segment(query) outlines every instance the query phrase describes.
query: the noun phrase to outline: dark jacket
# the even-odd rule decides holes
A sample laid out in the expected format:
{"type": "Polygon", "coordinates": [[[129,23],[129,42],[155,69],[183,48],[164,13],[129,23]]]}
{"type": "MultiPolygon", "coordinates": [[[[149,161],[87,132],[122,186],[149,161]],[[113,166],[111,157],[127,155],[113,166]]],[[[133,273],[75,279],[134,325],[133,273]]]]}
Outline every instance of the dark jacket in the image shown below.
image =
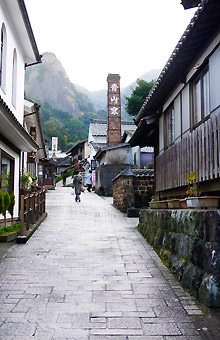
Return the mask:
{"type": "Polygon", "coordinates": [[[78,174],[79,175],[74,175],[72,187],[76,188],[75,189],[75,193],[77,194],[80,194],[81,193],[82,177],[82,176],[78,174]]]}

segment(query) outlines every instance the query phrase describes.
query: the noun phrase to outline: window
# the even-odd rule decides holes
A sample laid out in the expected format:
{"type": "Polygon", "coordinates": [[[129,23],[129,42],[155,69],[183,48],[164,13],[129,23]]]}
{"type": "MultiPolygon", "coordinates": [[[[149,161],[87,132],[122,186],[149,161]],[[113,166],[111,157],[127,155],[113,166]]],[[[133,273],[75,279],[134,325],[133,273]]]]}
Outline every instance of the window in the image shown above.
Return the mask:
{"type": "Polygon", "coordinates": [[[210,106],[209,85],[209,71],[207,66],[195,79],[192,84],[192,124],[193,126],[197,124],[203,120],[210,112],[210,106]]]}
{"type": "Polygon", "coordinates": [[[168,110],[165,115],[165,146],[167,147],[171,146],[174,141],[174,106],[172,105],[168,110]]]}
{"type": "Polygon", "coordinates": [[[7,46],[6,31],[5,26],[3,23],[1,30],[1,38],[0,55],[0,84],[1,88],[5,91],[6,85],[6,54],[7,46]]]}
{"type": "Polygon", "coordinates": [[[17,90],[17,53],[15,49],[14,50],[13,57],[13,61],[12,78],[12,103],[15,108],[16,108],[16,104],[17,90]]]}
{"type": "Polygon", "coordinates": [[[0,188],[4,191],[8,191],[10,195],[14,190],[14,158],[9,155],[3,151],[1,149],[0,151],[0,162],[1,160],[0,167],[0,188]]]}

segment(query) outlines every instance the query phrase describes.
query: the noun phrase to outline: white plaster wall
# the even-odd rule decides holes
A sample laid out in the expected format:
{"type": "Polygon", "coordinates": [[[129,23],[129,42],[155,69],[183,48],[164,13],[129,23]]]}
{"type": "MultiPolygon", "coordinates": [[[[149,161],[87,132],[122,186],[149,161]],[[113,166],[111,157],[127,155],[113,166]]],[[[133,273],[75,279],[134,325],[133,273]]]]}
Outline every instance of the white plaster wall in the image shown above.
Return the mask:
{"type": "Polygon", "coordinates": [[[106,151],[105,156],[104,154],[102,158],[100,161],[100,165],[105,164],[115,164],[110,161],[111,158],[118,159],[123,158],[123,162],[120,164],[127,164],[132,165],[133,160],[132,159],[132,149],[129,147],[125,147],[120,149],[120,148],[112,150],[106,151]]]}
{"type": "MultiPolygon", "coordinates": [[[[14,188],[15,200],[14,217],[18,217],[19,209],[19,155],[12,150],[6,145],[0,141],[0,148],[7,153],[12,157],[13,157],[15,161],[14,162],[15,169],[14,170],[14,188]]],[[[10,218],[10,214],[7,213],[7,218],[10,218]]],[[[1,214],[0,216],[0,220],[2,218],[1,214]]]]}
{"type": "Polygon", "coordinates": [[[90,153],[90,149],[88,145],[88,142],[85,142],[84,145],[84,157],[87,158],[89,157],[90,153]]]}
{"type": "Polygon", "coordinates": [[[91,142],[95,141],[94,140],[93,136],[91,132],[91,123],[89,126],[88,140],[88,144],[91,142]]]}
{"type": "Polygon", "coordinates": [[[140,148],[139,146],[135,146],[134,148],[133,146],[131,153],[132,151],[132,157],[133,163],[134,165],[134,159],[136,153],[136,164],[139,168],[140,166],[140,148]]]}
{"type": "Polygon", "coordinates": [[[91,144],[89,144],[90,154],[90,160],[93,159],[96,153],[95,149],[94,148],[91,144]]]}
{"type": "Polygon", "coordinates": [[[210,76],[210,101],[211,111],[215,110],[220,104],[220,45],[215,52],[211,55],[209,64],[210,76]]]}
{"type": "Polygon", "coordinates": [[[2,98],[6,103],[15,116],[22,125],[23,121],[24,97],[24,63],[25,65],[24,59],[23,52],[20,48],[19,41],[17,34],[14,30],[13,25],[10,20],[9,14],[4,10],[4,4],[0,3],[0,30],[4,22],[6,28],[7,42],[7,52],[6,57],[7,61],[6,66],[6,88],[4,92],[0,86],[0,94],[2,98]],[[12,104],[12,78],[13,58],[13,54],[15,48],[17,52],[17,88],[16,109],[12,104]]]}

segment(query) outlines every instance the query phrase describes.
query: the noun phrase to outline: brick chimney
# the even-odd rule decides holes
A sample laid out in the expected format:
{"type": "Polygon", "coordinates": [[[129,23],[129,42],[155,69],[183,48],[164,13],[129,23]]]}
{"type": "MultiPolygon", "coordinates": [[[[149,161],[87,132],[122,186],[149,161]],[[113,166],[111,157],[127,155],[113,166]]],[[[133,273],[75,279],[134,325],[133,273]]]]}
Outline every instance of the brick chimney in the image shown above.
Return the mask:
{"type": "Polygon", "coordinates": [[[120,78],[119,74],[108,74],[107,80],[108,84],[107,103],[107,146],[111,146],[119,144],[121,139],[121,112],[120,91],[120,78]]]}

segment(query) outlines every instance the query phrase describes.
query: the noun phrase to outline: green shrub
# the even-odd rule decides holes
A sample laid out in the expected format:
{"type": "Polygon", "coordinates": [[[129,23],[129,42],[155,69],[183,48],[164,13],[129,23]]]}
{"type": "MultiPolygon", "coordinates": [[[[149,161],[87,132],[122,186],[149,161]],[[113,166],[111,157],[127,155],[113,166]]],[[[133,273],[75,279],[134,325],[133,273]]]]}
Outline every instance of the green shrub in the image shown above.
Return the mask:
{"type": "Polygon", "coordinates": [[[61,174],[57,176],[56,179],[56,183],[57,183],[63,179],[62,175],[61,174]]]}
{"type": "Polygon", "coordinates": [[[10,196],[10,203],[7,209],[11,216],[11,217],[13,221],[13,216],[15,201],[15,196],[13,191],[10,196]]]}
{"type": "Polygon", "coordinates": [[[75,168],[71,168],[73,169],[68,169],[67,172],[67,177],[72,176],[72,179],[74,177],[76,169],[75,171],[75,168]]]}
{"type": "Polygon", "coordinates": [[[0,229],[0,235],[4,235],[6,233],[12,232],[16,231],[20,229],[20,223],[16,223],[18,224],[14,224],[13,226],[4,227],[0,229]]]}

